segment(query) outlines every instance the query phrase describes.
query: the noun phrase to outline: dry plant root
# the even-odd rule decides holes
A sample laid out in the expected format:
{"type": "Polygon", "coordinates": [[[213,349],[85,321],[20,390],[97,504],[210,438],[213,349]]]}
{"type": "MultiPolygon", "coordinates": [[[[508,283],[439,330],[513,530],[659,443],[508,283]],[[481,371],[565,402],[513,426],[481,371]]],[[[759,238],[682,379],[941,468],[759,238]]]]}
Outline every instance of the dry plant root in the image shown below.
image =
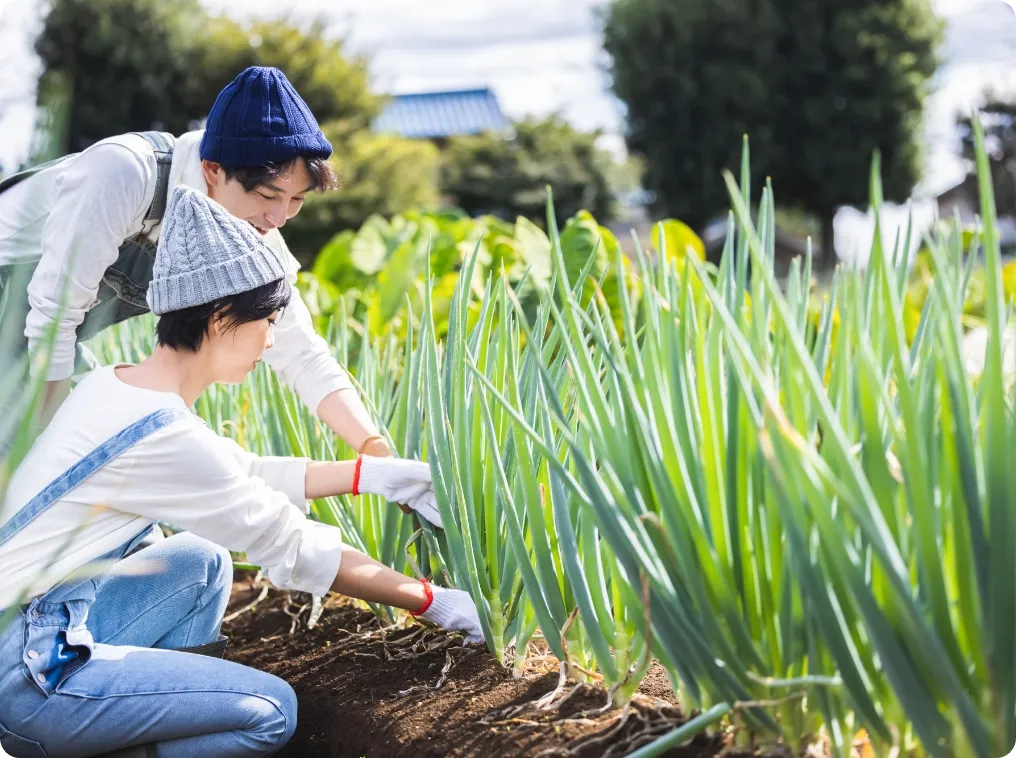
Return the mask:
{"type": "MultiPolygon", "coordinates": [[[[628,736],[622,738],[615,744],[597,754],[603,758],[619,758],[663,736],[685,721],[676,707],[668,703],[658,704],[650,710],[642,711],[633,707],[634,701],[624,706],[621,712],[610,724],[608,728],[572,745],[550,748],[538,754],[536,758],[547,758],[552,755],[570,758],[610,742],[628,730],[628,736]]],[[[585,719],[566,719],[555,723],[591,723],[585,719]]]]}
{"type": "Polygon", "coordinates": [[[591,686],[583,682],[578,682],[569,692],[562,697],[558,699],[550,701],[545,705],[539,707],[540,710],[549,712],[552,711],[558,711],[570,700],[577,694],[582,691],[591,686]]]}
{"type": "Polygon", "coordinates": [[[629,709],[624,709],[621,714],[617,717],[615,725],[601,734],[580,742],[568,750],[568,755],[574,755],[581,751],[600,744],[606,743],[617,735],[626,727],[633,716],[639,719],[639,715],[629,709]]]}
{"type": "Polygon", "coordinates": [[[538,699],[532,705],[539,710],[548,710],[553,702],[557,699],[564,690],[568,677],[568,672],[567,663],[561,662],[559,668],[559,677],[558,682],[554,689],[538,699]]]}
{"type": "Polygon", "coordinates": [[[282,609],[285,614],[292,619],[289,634],[294,634],[299,624],[300,618],[304,612],[310,607],[311,603],[305,603],[299,606],[295,611],[291,610],[291,605],[293,605],[292,597],[291,593],[287,592],[285,604],[282,609]]]}
{"type": "MultiPolygon", "coordinates": [[[[456,649],[447,649],[445,663],[441,670],[440,677],[436,683],[432,685],[416,685],[403,690],[399,691],[397,696],[400,698],[412,695],[418,695],[439,690],[447,681],[448,675],[455,662],[455,658],[452,654],[456,652],[456,649]]],[[[464,650],[467,652],[474,652],[465,648],[457,648],[457,650],[464,650]]]]}
{"type": "MultiPolygon", "coordinates": [[[[569,747],[560,746],[547,749],[537,754],[536,758],[545,758],[553,755],[567,757],[576,755],[591,748],[608,742],[613,739],[626,728],[633,719],[647,726],[645,719],[641,714],[626,706],[607,729],[569,747]]],[[[603,753],[604,758],[614,754],[616,748],[621,747],[626,753],[630,744],[623,743],[603,753]]]]}
{"type": "Polygon", "coordinates": [[[412,660],[437,652],[448,651],[458,646],[458,641],[455,636],[443,630],[434,630],[418,627],[404,637],[390,642],[385,636],[381,639],[384,650],[385,660],[390,662],[412,660]],[[390,647],[404,648],[393,653],[389,650],[390,647]]]}
{"type": "Polygon", "coordinates": [[[641,726],[629,739],[611,747],[603,754],[603,758],[613,758],[620,755],[626,755],[641,746],[649,743],[664,735],[674,727],[674,721],[670,719],[665,719],[653,722],[652,718],[647,718],[645,714],[635,712],[634,716],[641,726]]]}

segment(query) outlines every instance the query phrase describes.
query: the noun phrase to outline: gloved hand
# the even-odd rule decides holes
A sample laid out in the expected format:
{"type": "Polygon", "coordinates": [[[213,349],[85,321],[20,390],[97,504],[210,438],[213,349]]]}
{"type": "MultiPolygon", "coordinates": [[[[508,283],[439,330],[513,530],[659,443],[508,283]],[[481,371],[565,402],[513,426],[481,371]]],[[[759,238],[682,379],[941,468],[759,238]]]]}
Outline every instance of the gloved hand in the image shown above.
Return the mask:
{"type": "Polygon", "coordinates": [[[444,629],[463,632],[466,636],[466,643],[483,643],[484,639],[476,606],[467,592],[460,590],[431,585],[424,580],[424,585],[430,589],[432,598],[422,611],[414,615],[444,629]]]}
{"type": "Polygon", "coordinates": [[[376,494],[396,503],[404,503],[417,512],[429,522],[439,528],[443,526],[438,510],[434,493],[429,465],[424,462],[391,458],[379,458],[362,455],[358,460],[358,473],[354,479],[353,495],[364,493],[376,494]]]}
{"type": "MultiPolygon", "coordinates": [[[[381,435],[369,435],[363,442],[357,452],[360,455],[364,455],[376,457],[392,457],[392,453],[385,438],[381,435]]],[[[412,510],[409,506],[403,503],[396,503],[403,513],[411,514],[412,510]]]]}

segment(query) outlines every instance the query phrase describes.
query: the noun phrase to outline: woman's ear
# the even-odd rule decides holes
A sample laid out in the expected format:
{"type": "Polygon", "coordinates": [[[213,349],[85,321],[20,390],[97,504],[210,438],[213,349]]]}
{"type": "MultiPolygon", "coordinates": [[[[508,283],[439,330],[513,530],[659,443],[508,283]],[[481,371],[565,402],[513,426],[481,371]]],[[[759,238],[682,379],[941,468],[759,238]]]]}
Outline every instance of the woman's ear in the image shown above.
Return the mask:
{"type": "Polygon", "coordinates": [[[209,336],[221,337],[228,329],[229,325],[228,316],[225,309],[220,308],[215,311],[210,318],[209,325],[209,336]]]}

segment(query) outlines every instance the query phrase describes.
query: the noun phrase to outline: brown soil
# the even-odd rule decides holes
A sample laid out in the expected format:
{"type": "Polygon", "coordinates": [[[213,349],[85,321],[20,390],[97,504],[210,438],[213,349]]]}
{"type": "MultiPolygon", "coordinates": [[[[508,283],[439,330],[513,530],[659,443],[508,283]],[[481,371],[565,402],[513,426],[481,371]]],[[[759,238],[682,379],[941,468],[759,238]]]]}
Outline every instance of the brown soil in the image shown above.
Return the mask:
{"type": "MultiPolygon", "coordinates": [[[[530,704],[558,684],[555,662],[535,663],[522,679],[515,679],[482,646],[463,647],[458,639],[437,630],[392,629],[382,633],[377,619],[369,612],[330,601],[314,629],[306,629],[310,596],[272,590],[264,600],[225,625],[224,632],[231,637],[227,658],[275,674],[291,684],[299,699],[299,724],[294,737],[279,756],[314,758],[517,756],[573,756],[577,758],[621,756],[663,734],[684,721],[665,673],[655,664],[641,686],[630,716],[621,724],[619,710],[595,713],[606,701],[606,692],[600,687],[583,686],[556,711],[540,711],[530,704]],[[438,685],[447,666],[447,678],[438,685]]],[[[689,744],[666,752],[669,758],[713,758],[725,749],[721,735],[699,735],[689,744]]],[[[230,613],[249,604],[261,593],[248,580],[235,583],[230,613]]],[[[725,758],[747,758],[752,752],[729,752],[725,758]]]]}

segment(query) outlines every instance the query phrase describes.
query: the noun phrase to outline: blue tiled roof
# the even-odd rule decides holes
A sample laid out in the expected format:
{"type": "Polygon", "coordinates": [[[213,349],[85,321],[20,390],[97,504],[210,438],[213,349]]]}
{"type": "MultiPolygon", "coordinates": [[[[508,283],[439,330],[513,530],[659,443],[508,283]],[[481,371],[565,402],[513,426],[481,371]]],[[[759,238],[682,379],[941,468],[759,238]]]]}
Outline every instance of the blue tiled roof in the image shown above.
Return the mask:
{"type": "Polygon", "coordinates": [[[509,127],[509,122],[501,111],[495,95],[489,88],[467,90],[396,95],[373,124],[374,131],[381,133],[395,133],[408,138],[432,138],[459,135],[474,134],[487,130],[500,130],[509,127]]]}

